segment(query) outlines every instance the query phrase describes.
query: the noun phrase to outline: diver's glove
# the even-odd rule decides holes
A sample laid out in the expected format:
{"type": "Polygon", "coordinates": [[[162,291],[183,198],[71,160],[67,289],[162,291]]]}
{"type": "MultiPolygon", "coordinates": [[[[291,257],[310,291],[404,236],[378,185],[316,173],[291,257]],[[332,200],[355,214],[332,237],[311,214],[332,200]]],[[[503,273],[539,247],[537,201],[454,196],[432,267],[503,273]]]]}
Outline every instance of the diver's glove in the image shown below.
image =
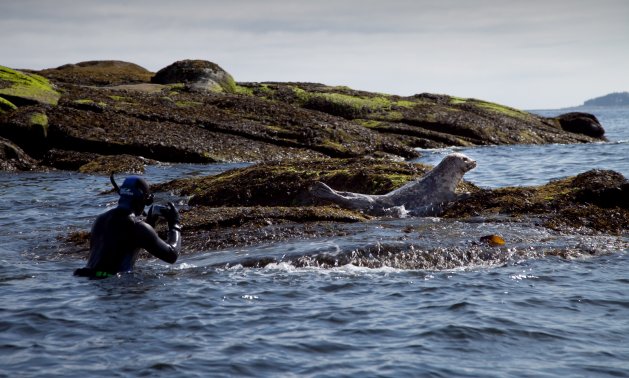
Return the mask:
{"type": "Polygon", "coordinates": [[[180,231],[181,229],[180,220],[180,216],[178,211],[175,206],[172,202],[168,202],[167,207],[165,210],[163,215],[167,221],[169,230],[174,229],[180,231]]]}

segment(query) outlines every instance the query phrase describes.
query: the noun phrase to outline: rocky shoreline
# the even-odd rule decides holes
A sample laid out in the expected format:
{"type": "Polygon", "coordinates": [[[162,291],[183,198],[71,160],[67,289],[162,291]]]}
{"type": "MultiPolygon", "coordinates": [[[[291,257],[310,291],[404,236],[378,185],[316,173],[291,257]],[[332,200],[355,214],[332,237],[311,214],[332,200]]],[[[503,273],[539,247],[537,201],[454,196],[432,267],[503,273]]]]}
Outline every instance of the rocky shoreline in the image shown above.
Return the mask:
{"type": "MultiPolygon", "coordinates": [[[[154,74],[135,64],[115,61],[93,61],[39,71],[18,71],[0,66],[0,170],[15,171],[62,169],[96,174],[123,173],[142,173],[145,165],[160,162],[212,163],[217,162],[252,162],[257,164],[215,176],[182,180],[156,185],[154,190],[174,192],[189,198],[189,207],[183,214],[186,252],[343,233],[345,224],[371,220],[367,215],[314,201],[307,190],[317,180],[341,190],[371,194],[388,192],[425,173],[430,167],[403,161],[418,156],[417,149],[453,146],[604,142],[604,129],[592,114],[570,113],[551,119],[485,101],[425,93],[407,97],[380,94],[310,83],[239,83],[215,63],[204,61],[179,61],[154,74]]],[[[536,218],[543,227],[580,233],[626,234],[629,224],[629,187],[624,176],[612,171],[592,171],[535,188],[480,189],[463,180],[458,189],[472,193],[467,199],[445,209],[443,216],[463,220],[481,217],[491,222],[536,218]]],[[[85,247],[85,233],[70,235],[71,244],[85,247]]]]}

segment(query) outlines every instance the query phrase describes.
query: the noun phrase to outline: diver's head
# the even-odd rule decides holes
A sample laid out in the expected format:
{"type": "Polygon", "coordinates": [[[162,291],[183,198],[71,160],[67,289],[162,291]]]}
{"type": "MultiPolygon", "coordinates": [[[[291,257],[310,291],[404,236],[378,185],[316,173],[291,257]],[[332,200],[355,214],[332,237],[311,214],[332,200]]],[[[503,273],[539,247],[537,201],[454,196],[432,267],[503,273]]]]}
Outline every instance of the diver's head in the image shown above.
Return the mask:
{"type": "Polygon", "coordinates": [[[150,191],[149,184],[143,178],[136,176],[130,176],[125,179],[118,192],[120,196],[119,202],[119,206],[129,208],[137,215],[142,214],[144,207],[152,204],[153,200],[153,195],[150,191]]]}

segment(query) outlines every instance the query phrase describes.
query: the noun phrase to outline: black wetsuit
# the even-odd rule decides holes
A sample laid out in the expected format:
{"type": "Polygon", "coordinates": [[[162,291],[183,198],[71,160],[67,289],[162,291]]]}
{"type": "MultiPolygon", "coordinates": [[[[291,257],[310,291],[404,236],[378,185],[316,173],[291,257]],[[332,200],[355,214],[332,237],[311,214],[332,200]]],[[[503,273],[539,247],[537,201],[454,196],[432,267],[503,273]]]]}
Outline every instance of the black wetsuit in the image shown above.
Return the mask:
{"type": "Polygon", "coordinates": [[[136,217],[132,210],[119,206],[99,216],[92,227],[90,243],[90,255],[86,267],[75,270],[74,275],[102,278],[110,276],[120,272],[131,272],[133,268],[141,249],[144,249],[156,257],[168,263],[174,263],[178,258],[181,245],[180,228],[176,223],[169,228],[167,241],[160,239],[156,231],[150,225],[136,217]]]}

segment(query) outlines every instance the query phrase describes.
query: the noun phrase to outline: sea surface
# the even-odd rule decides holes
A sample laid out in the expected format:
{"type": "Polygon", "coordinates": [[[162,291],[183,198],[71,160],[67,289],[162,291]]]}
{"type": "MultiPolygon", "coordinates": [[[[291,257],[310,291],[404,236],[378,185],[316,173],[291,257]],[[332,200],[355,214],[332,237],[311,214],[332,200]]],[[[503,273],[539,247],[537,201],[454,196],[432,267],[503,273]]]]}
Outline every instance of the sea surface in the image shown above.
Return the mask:
{"type": "MultiPolygon", "coordinates": [[[[113,196],[101,194],[109,188],[108,177],[65,172],[46,173],[0,173],[0,377],[130,376],[199,377],[248,376],[275,377],[627,377],[629,372],[629,233],[620,236],[559,234],[532,224],[446,221],[438,218],[414,218],[375,221],[355,226],[355,231],[346,237],[300,240],[232,250],[202,251],[182,258],[173,266],[152,259],[138,262],[136,272],[99,281],[73,277],[71,272],[85,263],[83,259],[61,255],[59,237],[77,230],[87,230],[96,216],[117,203],[113,196]],[[279,262],[257,268],[243,268],[239,260],[273,255],[279,262]],[[505,247],[480,247],[478,237],[497,233],[506,239],[505,247]],[[317,263],[322,255],[340,261],[333,268],[320,268],[317,263]]],[[[482,187],[529,186],[594,169],[613,169],[629,177],[629,108],[590,108],[607,130],[608,144],[488,147],[457,149],[478,161],[478,167],[464,177],[482,187]]],[[[239,165],[172,165],[148,167],[146,177],[152,183],[179,177],[218,173],[239,165]]],[[[435,164],[452,149],[426,151],[419,161],[435,164]]],[[[543,110],[536,113],[553,116],[568,110],[543,110]]]]}

